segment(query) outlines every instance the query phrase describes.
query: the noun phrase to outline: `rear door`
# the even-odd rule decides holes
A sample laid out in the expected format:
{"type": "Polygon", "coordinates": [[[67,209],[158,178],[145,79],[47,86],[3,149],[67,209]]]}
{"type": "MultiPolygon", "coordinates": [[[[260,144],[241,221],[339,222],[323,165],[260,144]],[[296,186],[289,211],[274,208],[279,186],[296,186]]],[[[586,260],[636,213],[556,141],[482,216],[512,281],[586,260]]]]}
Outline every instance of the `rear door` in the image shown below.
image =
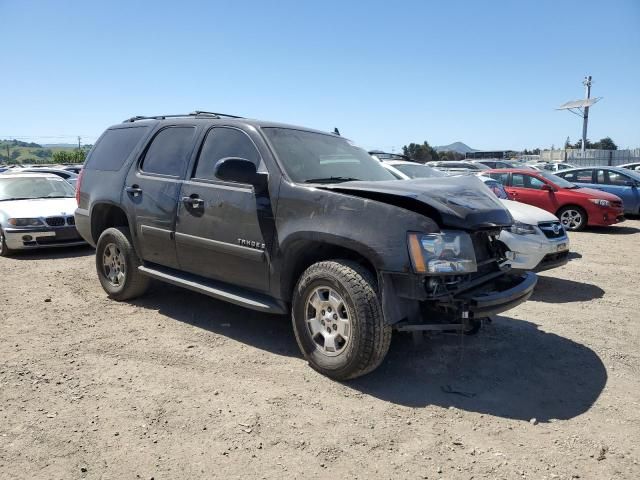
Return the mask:
{"type": "Polygon", "coordinates": [[[268,291],[268,259],[266,249],[267,240],[262,228],[266,216],[272,215],[269,200],[257,197],[252,186],[248,184],[225,182],[214,176],[215,165],[224,158],[237,157],[250,160],[262,169],[262,159],[254,143],[244,131],[232,127],[213,127],[207,132],[194,167],[189,179],[183,184],[178,211],[178,221],[176,229],[176,242],[180,269],[202,276],[260,291],[268,291]]]}
{"type": "Polygon", "coordinates": [[[133,166],[128,174],[122,201],[128,211],[132,211],[135,219],[135,234],[138,239],[139,252],[144,260],[165,266],[177,268],[178,264],[176,255],[174,238],[177,204],[182,181],[195,143],[196,127],[192,125],[175,125],[164,127],[156,133],[138,161],[133,166]]]}
{"type": "Polygon", "coordinates": [[[512,199],[541,208],[550,212],[555,212],[555,200],[553,191],[541,189],[547,183],[535,176],[527,174],[515,172],[511,174],[510,185],[505,188],[512,199]]]}

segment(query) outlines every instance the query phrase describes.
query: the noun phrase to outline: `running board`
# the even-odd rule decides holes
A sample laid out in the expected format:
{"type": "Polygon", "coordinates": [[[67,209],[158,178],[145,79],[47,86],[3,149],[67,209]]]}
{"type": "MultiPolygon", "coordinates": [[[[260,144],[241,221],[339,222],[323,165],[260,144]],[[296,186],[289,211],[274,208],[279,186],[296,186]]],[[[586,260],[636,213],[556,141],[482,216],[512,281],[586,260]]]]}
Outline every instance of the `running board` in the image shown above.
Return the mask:
{"type": "Polygon", "coordinates": [[[162,268],[145,266],[139,266],[138,269],[141,273],[149,277],[178,286],[227,302],[262,312],[276,314],[288,314],[285,304],[265,295],[259,294],[212,280],[199,277],[193,275],[162,268]]]}
{"type": "Polygon", "coordinates": [[[412,324],[400,323],[394,328],[398,331],[412,332],[423,331],[448,331],[452,330],[457,331],[463,331],[464,327],[463,323],[451,324],[412,324]]]}

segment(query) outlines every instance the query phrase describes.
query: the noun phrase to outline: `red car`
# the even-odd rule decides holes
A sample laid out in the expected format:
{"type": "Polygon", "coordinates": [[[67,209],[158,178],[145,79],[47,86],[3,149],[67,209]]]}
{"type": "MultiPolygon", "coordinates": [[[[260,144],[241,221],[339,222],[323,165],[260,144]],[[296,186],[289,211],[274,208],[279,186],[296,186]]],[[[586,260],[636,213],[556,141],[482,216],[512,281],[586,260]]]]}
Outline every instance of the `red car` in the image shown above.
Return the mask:
{"type": "Polygon", "coordinates": [[[481,173],[493,178],[503,184],[511,199],[538,207],[554,214],[559,218],[566,229],[575,231],[583,229],[586,225],[593,226],[607,226],[624,221],[622,200],[618,196],[597,190],[580,187],[548,172],[517,169],[501,169],[499,170],[486,170],[481,173]]]}

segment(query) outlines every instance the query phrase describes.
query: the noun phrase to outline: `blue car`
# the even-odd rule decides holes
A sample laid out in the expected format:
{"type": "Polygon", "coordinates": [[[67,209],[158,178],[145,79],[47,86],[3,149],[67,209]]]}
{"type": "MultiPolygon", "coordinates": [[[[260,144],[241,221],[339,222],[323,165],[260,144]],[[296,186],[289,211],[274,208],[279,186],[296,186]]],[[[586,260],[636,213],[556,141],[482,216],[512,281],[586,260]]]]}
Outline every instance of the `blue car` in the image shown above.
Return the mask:
{"type": "Polygon", "coordinates": [[[640,214],[640,172],[618,167],[591,167],[577,168],[556,173],[556,175],[561,177],[568,181],[583,187],[591,188],[601,190],[616,195],[622,199],[624,206],[624,213],[629,214],[636,215],[640,214]]]}

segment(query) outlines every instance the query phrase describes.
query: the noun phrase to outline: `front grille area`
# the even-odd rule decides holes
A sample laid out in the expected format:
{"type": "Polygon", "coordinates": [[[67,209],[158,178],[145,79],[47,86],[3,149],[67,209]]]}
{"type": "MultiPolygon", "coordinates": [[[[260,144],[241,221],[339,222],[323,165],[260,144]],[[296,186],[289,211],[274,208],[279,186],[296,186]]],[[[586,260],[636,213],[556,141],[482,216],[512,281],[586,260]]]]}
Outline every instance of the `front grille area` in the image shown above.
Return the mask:
{"type": "Polygon", "coordinates": [[[65,216],[55,216],[53,217],[47,217],[45,220],[46,224],[51,227],[61,227],[67,225],[71,226],[75,226],[75,218],[72,216],[63,217],[65,216]]]}
{"type": "Polygon", "coordinates": [[[615,201],[611,201],[611,205],[616,208],[623,208],[623,203],[621,201],[613,200],[615,201]]]}
{"type": "Polygon", "coordinates": [[[555,253],[548,254],[544,257],[540,263],[539,267],[543,267],[549,264],[553,264],[564,260],[569,256],[569,252],[567,249],[566,251],[555,253]]]}
{"type": "Polygon", "coordinates": [[[58,227],[66,225],[65,224],[65,217],[59,216],[55,216],[57,217],[49,217],[45,219],[46,222],[48,226],[54,227],[58,227]]]}
{"type": "Polygon", "coordinates": [[[564,237],[566,235],[565,231],[560,222],[545,222],[538,225],[546,237],[551,239],[564,237]]]}

